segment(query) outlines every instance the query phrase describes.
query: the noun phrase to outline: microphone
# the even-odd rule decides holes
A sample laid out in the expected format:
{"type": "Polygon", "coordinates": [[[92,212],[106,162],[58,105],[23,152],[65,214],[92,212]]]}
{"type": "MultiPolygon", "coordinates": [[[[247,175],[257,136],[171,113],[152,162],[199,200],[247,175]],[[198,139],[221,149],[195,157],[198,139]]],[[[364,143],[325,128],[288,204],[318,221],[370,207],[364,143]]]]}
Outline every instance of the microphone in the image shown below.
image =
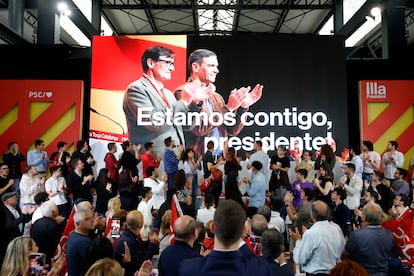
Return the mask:
{"type": "Polygon", "coordinates": [[[120,127],[122,131],[122,135],[125,135],[125,131],[122,125],[111,118],[110,117],[99,112],[95,109],[91,107],[90,106],[90,111],[109,120],[111,121],[120,127]]]}

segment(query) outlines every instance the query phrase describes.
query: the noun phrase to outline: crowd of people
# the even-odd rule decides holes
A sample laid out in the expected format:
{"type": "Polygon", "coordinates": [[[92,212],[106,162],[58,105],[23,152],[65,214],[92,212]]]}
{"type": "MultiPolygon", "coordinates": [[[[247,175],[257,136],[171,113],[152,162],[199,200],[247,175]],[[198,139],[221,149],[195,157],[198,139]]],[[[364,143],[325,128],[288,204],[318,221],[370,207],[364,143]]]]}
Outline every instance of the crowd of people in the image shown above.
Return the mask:
{"type": "Polygon", "coordinates": [[[407,179],[407,170],[403,168],[404,156],[397,151],[398,143],[390,140],[382,157],[374,151],[371,141],[363,141],[362,154],[357,146],[350,150],[350,161],[342,161],[343,177],[336,183],[332,170],[337,160],[330,145],[323,145],[316,154],[305,150],[302,154],[290,154],[284,146],[279,146],[275,155],[270,157],[263,150],[261,140],[255,141],[254,152],[248,154],[246,166],[250,171],[249,177],[239,177],[241,159],[233,147],[216,156],[213,143],[207,143],[205,153],[197,157],[192,147],[185,149],[170,136],[164,139],[165,152],[156,154],[153,142],[146,142],[143,147],[124,141],[121,146],[124,151],[116,156],[117,145],[109,142],[104,167],[94,176],[95,161],[86,140],[77,141],[75,151],[71,154],[67,152],[68,142],[58,142],[56,151],[49,156],[41,139],[34,142],[35,149],[28,152],[26,157],[21,153],[17,142],[11,142],[0,166],[0,188],[3,235],[1,245],[2,275],[28,275],[31,265],[28,255],[40,252],[45,255],[44,273],[55,276],[66,269],[70,275],[97,275],[98,271],[105,271],[106,275],[150,275],[155,268],[162,275],[237,275],[291,275],[302,272],[308,275],[349,275],[353,271],[359,275],[411,275],[409,269],[403,266],[398,256],[391,232],[381,226],[382,222],[399,218],[408,208],[414,206],[411,176],[407,179]],[[290,181],[287,173],[292,158],[295,162],[296,180],[290,181]],[[246,193],[242,194],[239,185],[247,185],[246,193]],[[158,167],[164,165],[164,173],[159,174],[158,167]],[[202,207],[195,204],[202,195],[202,207]],[[266,180],[267,170],[270,170],[270,181],[266,180]],[[138,163],[143,171],[139,174],[138,163]]]}

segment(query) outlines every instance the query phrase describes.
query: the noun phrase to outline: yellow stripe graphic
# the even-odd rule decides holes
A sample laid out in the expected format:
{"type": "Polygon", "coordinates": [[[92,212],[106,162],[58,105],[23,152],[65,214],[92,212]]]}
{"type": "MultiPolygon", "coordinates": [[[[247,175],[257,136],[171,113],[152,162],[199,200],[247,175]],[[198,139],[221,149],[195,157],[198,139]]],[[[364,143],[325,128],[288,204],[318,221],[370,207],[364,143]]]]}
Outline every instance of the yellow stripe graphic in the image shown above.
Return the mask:
{"type": "Polygon", "coordinates": [[[2,117],[0,119],[0,135],[2,134],[17,121],[18,117],[18,104],[16,104],[2,117]]]}
{"type": "Polygon", "coordinates": [[[389,140],[395,140],[409,128],[414,121],[414,110],[413,106],[411,106],[389,127],[387,131],[384,132],[382,136],[377,139],[374,144],[374,148],[379,152],[381,152],[386,149],[385,148],[389,140]]]}

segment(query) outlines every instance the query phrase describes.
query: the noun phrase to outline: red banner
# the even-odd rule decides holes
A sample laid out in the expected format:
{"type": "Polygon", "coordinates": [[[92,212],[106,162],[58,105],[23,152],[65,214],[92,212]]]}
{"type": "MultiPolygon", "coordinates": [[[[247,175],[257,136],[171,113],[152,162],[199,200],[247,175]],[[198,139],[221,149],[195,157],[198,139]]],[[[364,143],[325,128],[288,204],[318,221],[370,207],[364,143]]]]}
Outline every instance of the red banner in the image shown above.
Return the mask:
{"type": "Polygon", "coordinates": [[[66,141],[69,146],[81,138],[83,100],[83,82],[78,80],[0,80],[0,89],[2,92],[2,99],[0,102],[0,134],[2,143],[0,143],[0,153],[7,152],[7,143],[11,141],[17,141],[23,154],[34,147],[33,144],[36,139],[41,139],[45,141],[46,151],[50,153],[57,150],[57,142],[62,141],[66,141]]]}
{"type": "Polygon", "coordinates": [[[361,130],[362,140],[368,140],[373,142],[375,151],[381,153],[385,151],[388,141],[393,140],[398,141],[399,145],[398,150],[405,154],[405,162],[404,167],[407,168],[409,160],[414,154],[414,150],[412,137],[414,136],[414,110],[413,106],[414,100],[414,81],[400,80],[365,80],[360,82],[360,86],[361,130]]]}
{"type": "Polygon", "coordinates": [[[404,264],[410,265],[414,264],[414,210],[407,208],[405,212],[396,220],[391,221],[382,223],[382,226],[392,231],[395,243],[399,252],[399,254],[404,264]]]}

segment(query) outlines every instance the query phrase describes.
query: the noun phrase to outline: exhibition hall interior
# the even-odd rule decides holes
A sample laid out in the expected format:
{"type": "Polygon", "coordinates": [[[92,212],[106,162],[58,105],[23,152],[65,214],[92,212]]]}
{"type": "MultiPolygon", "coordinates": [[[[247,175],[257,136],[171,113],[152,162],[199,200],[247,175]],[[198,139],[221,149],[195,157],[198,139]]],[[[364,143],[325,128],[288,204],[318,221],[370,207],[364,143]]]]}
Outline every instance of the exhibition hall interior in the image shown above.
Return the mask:
{"type": "MultiPolygon", "coordinates": [[[[90,104],[91,92],[92,43],[93,37],[148,35],[185,35],[187,39],[187,54],[198,47],[220,48],[218,44],[237,39],[253,44],[243,56],[267,59],[260,47],[266,46],[277,52],[275,58],[286,57],[292,52],[293,58],[303,51],[303,62],[314,54],[320,58],[321,63],[326,62],[323,55],[324,51],[337,51],[343,71],[339,73],[345,78],[345,83],[338,83],[336,89],[343,90],[347,98],[343,101],[347,118],[342,126],[349,129],[349,137],[343,138],[353,144],[361,140],[361,122],[359,98],[359,80],[413,80],[411,65],[413,59],[414,25],[413,1],[406,0],[392,1],[370,0],[306,0],[290,1],[286,0],[260,1],[138,1],[126,0],[96,1],[84,0],[62,1],[49,0],[39,1],[12,1],[2,0],[0,4],[0,53],[3,65],[0,69],[0,79],[66,79],[83,81],[83,94],[82,137],[89,137],[90,104]],[[277,42],[269,42],[274,39],[292,40],[291,46],[279,47],[277,42]],[[328,44],[335,39],[340,39],[340,47],[328,44]]],[[[293,78],[307,75],[309,80],[314,72],[311,67],[307,69],[296,68],[288,69],[292,62],[280,63],[276,59],[270,69],[278,76],[287,75],[293,78]]],[[[229,69],[222,74],[230,74],[229,69]]],[[[260,67],[259,63],[250,66],[260,67]]],[[[309,95],[315,99],[319,96],[309,95]]],[[[334,88],[330,93],[335,94],[334,88]]]]}
{"type": "Polygon", "coordinates": [[[37,273],[49,263],[49,276],[69,271],[69,275],[98,275],[104,264],[89,257],[79,263],[82,253],[73,253],[74,244],[84,243],[82,250],[96,250],[92,238],[110,238],[111,257],[104,262],[124,275],[234,275],[295,275],[414,275],[413,230],[414,208],[414,69],[414,0],[0,0],[0,162],[0,195],[9,224],[5,224],[7,236],[0,244],[1,275],[27,275],[11,265],[18,257],[16,248],[23,239],[33,239],[40,249],[23,262],[37,273]],[[34,211],[53,218],[55,230],[49,233],[31,221],[34,211]],[[237,246],[240,265],[231,264],[233,274],[227,274],[225,261],[237,246]],[[313,251],[312,241],[322,239],[324,246],[313,251]],[[363,239],[368,239],[369,255],[360,246],[363,239]],[[46,196],[42,201],[35,197],[35,191],[46,196]],[[342,206],[343,217],[338,217],[338,206],[342,206]],[[183,227],[192,233],[179,233],[183,227]],[[222,230],[229,236],[224,242],[222,230]],[[85,219],[95,221],[88,226],[85,219]],[[55,205],[45,204],[50,199],[55,205]]]}

